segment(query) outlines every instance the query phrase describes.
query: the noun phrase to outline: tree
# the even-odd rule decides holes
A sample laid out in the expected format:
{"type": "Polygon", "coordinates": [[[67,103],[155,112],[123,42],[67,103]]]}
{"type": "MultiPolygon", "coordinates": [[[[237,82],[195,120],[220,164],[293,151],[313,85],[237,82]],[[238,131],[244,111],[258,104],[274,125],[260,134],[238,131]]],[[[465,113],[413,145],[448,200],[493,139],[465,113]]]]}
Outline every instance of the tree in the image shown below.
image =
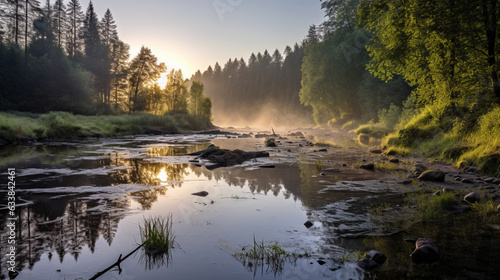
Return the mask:
{"type": "Polygon", "coordinates": [[[140,89],[147,84],[157,81],[160,77],[162,73],[166,72],[166,67],[164,63],[158,63],[157,57],[153,55],[151,50],[148,48],[143,46],[140,51],[138,55],[130,62],[129,75],[129,92],[128,105],[129,113],[137,111],[134,105],[134,100],[136,100],[140,89]]]}
{"type": "Polygon", "coordinates": [[[488,96],[494,97],[497,103],[500,103],[500,86],[498,82],[498,63],[500,56],[498,33],[500,8],[496,0],[467,1],[463,0],[448,1],[408,0],[400,2],[376,1],[363,1],[360,10],[361,24],[374,33],[373,42],[368,48],[372,59],[368,65],[371,72],[385,80],[389,80],[395,75],[402,75],[409,84],[416,87],[415,93],[421,105],[434,104],[443,110],[450,106],[461,106],[470,108],[477,103],[469,100],[475,92],[483,92],[479,100],[488,105],[488,96]],[[486,89],[481,80],[490,80],[486,89]]]}
{"type": "Polygon", "coordinates": [[[110,72],[111,78],[110,85],[113,92],[114,98],[114,106],[115,110],[118,110],[118,103],[126,103],[124,101],[120,102],[120,99],[124,100],[125,98],[128,84],[127,78],[129,71],[127,62],[130,57],[129,50],[130,52],[130,46],[119,40],[114,42],[110,53],[111,63],[110,72]]]}
{"type": "Polygon", "coordinates": [[[100,23],[100,27],[102,36],[102,41],[104,45],[110,49],[111,49],[113,45],[118,39],[117,26],[111,13],[109,9],[108,8],[102,19],[100,23]]]}
{"type": "Polygon", "coordinates": [[[184,80],[183,75],[181,70],[177,70],[173,69],[167,76],[168,81],[165,88],[167,108],[168,111],[172,113],[177,113],[186,114],[188,111],[188,101],[187,80],[184,80]]]}
{"type": "MultiPolygon", "coordinates": [[[[25,54],[27,53],[28,45],[28,40],[30,32],[29,32],[33,22],[38,16],[38,15],[41,11],[40,6],[40,2],[37,0],[25,0],[26,2],[24,6],[25,10],[25,15],[24,17],[25,21],[24,25],[25,29],[24,38],[25,54]]],[[[49,3],[48,1],[49,5],[50,7],[50,1],[49,3]]]]}
{"type": "Polygon", "coordinates": [[[67,6],[68,25],[67,38],[66,40],[67,44],[67,51],[69,55],[73,59],[80,54],[82,45],[80,38],[82,31],[82,25],[84,20],[84,16],[81,5],[80,6],[79,0],[70,0],[67,6]]]}
{"type": "Polygon", "coordinates": [[[190,113],[196,116],[197,116],[201,115],[201,111],[203,98],[204,85],[200,82],[196,81],[193,81],[190,90],[190,96],[189,101],[190,113]]]}
{"type": "Polygon", "coordinates": [[[64,44],[64,36],[66,29],[66,8],[63,1],[61,0],[56,0],[52,10],[53,10],[52,19],[52,27],[55,37],[57,45],[60,49],[62,49],[64,44]]]}
{"type": "Polygon", "coordinates": [[[30,46],[29,45],[30,53],[39,57],[48,55],[52,51],[54,47],[54,35],[52,29],[51,19],[52,13],[51,6],[48,0],[43,9],[40,17],[36,19],[33,23],[34,34],[30,46]]]}
{"type": "Polygon", "coordinates": [[[83,30],[84,48],[85,51],[84,64],[87,69],[94,74],[94,78],[97,90],[99,91],[99,101],[105,103],[109,103],[110,97],[110,65],[108,52],[109,52],[108,46],[102,45],[98,28],[98,19],[94,9],[92,1],[90,1],[86,14],[83,30]]]}

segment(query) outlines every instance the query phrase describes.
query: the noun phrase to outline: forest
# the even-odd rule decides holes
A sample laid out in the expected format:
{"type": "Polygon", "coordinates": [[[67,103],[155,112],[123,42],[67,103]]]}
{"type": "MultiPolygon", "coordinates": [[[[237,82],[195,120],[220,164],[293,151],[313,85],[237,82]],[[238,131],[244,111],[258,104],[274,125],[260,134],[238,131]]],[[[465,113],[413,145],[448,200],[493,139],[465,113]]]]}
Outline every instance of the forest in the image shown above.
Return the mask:
{"type": "Polygon", "coordinates": [[[282,54],[277,48],[271,55],[266,49],[264,52],[252,53],[247,62],[242,58],[229,59],[223,67],[217,62],[213,68],[209,66],[204,72],[198,71],[190,79],[203,83],[207,94],[213,101],[214,120],[218,124],[237,125],[244,126],[248,125],[273,126],[288,126],[292,122],[298,126],[312,124],[311,110],[300,103],[299,92],[301,88],[301,68],[304,55],[304,45],[296,43],[293,47],[287,46],[282,54]]]}
{"type": "Polygon", "coordinates": [[[379,144],[395,153],[406,155],[411,153],[445,160],[459,164],[463,162],[476,165],[491,174],[500,174],[500,86],[499,82],[500,56],[500,5],[494,0],[469,1],[391,0],[330,0],[321,2],[326,19],[320,26],[312,25],[305,39],[294,47],[285,49],[285,59],[277,49],[272,55],[267,51],[250,56],[247,65],[243,59],[230,59],[223,68],[218,64],[202,73],[198,72],[193,78],[206,84],[207,95],[214,101],[214,115],[223,114],[239,120],[243,115],[253,119],[267,112],[279,115],[283,123],[297,123],[286,114],[293,111],[302,120],[313,119],[317,126],[355,131],[363,145],[379,144]]]}
{"type": "Polygon", "coordinates": [[[280,50],[251,53],[248,59],[236,58],[211,66],[186,80],[181,70],[170,69],[166,88],[161,88],[154,82],[168,69],[146,46],[131,59],[128,45],[119,39],[116,24],[109,8],[100,21],[91,2],[84,13],[78,0],[47,2],[42,6],[37,0],[15,1],[1,0],[0,5],[0,110],[39,113],[62,111],[86,115],[147,113],[157,115],[191,115],[209,122],[213,116],[217,124],[278,126],[312,124],[355,132],[363,145],[380,145],[401,154],[413,153],[447,160],[457,164],[464,162],[477,165],[491,173],[500,173],[500,132],[499,35],[500,5],[494,0],[469,1],[465,0],[435,2],[428,0],[338,0],[320,1],[326,19],[321,25],[311,25],[303,41],[280,50]]]}
{"type": "Polygon", "coordinates": [[[159,61],[149,48],[143,46],[139,53],[134,57],[130,57],[130,47],[118,37],[117,26],[110,10],[106,10],[103,17],[99,20],[91,0],[84,14],[79,0],[71,0],[66,4],[61,0],[53,1],[47,0],[43,6],[38,0],[13,1],[1,0],[0,8],[0,111],[19,111],[35,113],[47,113],[53,111],[61,111],[84,115],[107,114],[128,114],[145,113],[157,115],[172,114],[191,115],[210,123],[211,117],[211,101],[203,93],[203,84],[193,83],[183,77],[182,70],[171,69],[168,75],[169,81],[165,88],[160,88],[156,82],[167,70],[167,66],[159,61]]]}

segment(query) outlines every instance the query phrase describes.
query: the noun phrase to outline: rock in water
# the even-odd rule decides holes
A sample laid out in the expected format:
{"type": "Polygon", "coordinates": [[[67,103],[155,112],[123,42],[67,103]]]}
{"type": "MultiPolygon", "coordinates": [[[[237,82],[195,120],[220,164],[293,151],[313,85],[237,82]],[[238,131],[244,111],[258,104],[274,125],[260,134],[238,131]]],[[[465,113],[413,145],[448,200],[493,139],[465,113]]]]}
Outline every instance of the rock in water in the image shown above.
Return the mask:
{"type": "Polygon", "coordinates": [[[430,170],[422,173],[418,178],[418,179],[423,181],[427,181],[444,182],[445,178],[445,174],[443,171],[439,170],[430,170]]]}
{"type": "Polygon", "coordinates": [[[480,197],[479,193],[475,192],[471,192],[464,197],[464,201],[468,202],[469,203],[473,204],[480,201],[480,197]]]}
{"type": "Polygon", "coordinates": [[[209,194],[207,191],[199,191],[201,192],[192,193],[192,195],[198,196],[205,197],[209,194]]]}
{"type": "Polygon", "coordinates": [[[428,239],[420,238],[416,240],[416,248],[411,255],[410,255],[412,259],[416,264],[427,263],[432,263],[438,260],[440,256],[440,253],[438,247],[434,241],[428,239]]]}
{"type": "Polygon", "coordinates": [[[304,226],[309,229],[309,228],[313,226],[313,223],[309,221],[308,221],[304,223],[304,226]]]}
{"type": "Polygon", "coordinates": [[[366,270],[372,270],[378,267],[379,265],[378,263],[373,260],[369,258],[365,258],[357,262],[357,265],[362,268],[366,270]]]}
{"type": "Polygon", "coordinates": [[[376,250],[372,250],[367,253],[367,254],[369,257],[379,265],[381,265],[387,260],[387,256],[381,252],[376,250]]]}
{"type": "Polygon", "coordinates": [[[359,167],[359,168],[367,170],[373,170],[375,169],[375,165],[372,163],[366,163],[368,164],[364,164],[360,166],[359,167]]]}

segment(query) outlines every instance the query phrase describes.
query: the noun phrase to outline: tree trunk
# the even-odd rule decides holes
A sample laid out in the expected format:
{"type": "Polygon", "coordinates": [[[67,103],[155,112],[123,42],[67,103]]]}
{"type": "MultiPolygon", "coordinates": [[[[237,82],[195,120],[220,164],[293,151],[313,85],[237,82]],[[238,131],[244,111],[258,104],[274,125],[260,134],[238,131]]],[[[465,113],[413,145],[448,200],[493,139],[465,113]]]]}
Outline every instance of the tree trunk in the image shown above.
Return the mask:
{"type": "Polygon", "coordinates": [[[495,49],[496,51],[497,29],[497,0],[483,0],[482,3],[484,24],[485,24],[487,44],[488,56],[488,65],[491,69],[491,73],[490,73],[493,91],[498,103],[500,103],[500,86],[497,68],[496,63],[496,56],[495,49]]]}

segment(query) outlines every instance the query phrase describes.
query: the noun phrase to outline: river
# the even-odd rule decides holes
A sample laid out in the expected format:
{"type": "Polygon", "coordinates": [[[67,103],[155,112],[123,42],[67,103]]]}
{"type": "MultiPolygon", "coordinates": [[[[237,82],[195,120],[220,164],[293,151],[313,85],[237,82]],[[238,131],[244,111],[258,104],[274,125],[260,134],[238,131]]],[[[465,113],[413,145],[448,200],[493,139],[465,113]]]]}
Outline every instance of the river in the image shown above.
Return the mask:
{"type": "Polygon", "coordinates": [[[359,169],[358,164],[379,159],[380,155],[369,154],[365,148],[340,146],[319,147],[308,145],[316,140],[310,132],[304,137],[292,136],[280,139],[282,146],[266,149],[263,138],[240,138],[236,135],[193,135],[141,136],[101,139],[91,139],[5,147],[0,150],[3,188],[0,192],[1,256],[1,279],[8,279],[9,237],[11,233],[7,196],[8,168],[15,168],[16,223],[15,232],[15,267],[19,274],[15,279],[88,279],[135,249],[140,242],[139,225],[148,217],[172,215],[176,244],[168,257],[151,260],[142,248],[98,279],[401,279],[497,279],[500,247],[498,233],[471,228],[466,216],[453,219],[453,223],[423,225],[413,218],[411,207],[405,208],[405,198],[417,186],[400,184],[409,175],[405,169],[386,172],[359,169]],[[237,166],[212,169],[195,162],[189,153],[204,149],[211,144],[230,149],[269,151],[270,157],[249,161],[237,166]],[[404,241],[407,237],[423,237],[435,239],[443,252],[439,263],[427,265],[414,265],[409,256],[415,246],[404,241]],[[254,245],[254,240],[269,245],[277,244],[294,255],[277,265],[244,261],[242,256],[254,245]],[[387,262],[373,272],[364,271],[356,265],[355,256],[375,248],[388,256],[387,262]],[[208,192],[208,196],[202,197],[191,194],[202,191],[208,192]],[[304,225],[308,221],[313,224],[309,228],[304,225]]]}

